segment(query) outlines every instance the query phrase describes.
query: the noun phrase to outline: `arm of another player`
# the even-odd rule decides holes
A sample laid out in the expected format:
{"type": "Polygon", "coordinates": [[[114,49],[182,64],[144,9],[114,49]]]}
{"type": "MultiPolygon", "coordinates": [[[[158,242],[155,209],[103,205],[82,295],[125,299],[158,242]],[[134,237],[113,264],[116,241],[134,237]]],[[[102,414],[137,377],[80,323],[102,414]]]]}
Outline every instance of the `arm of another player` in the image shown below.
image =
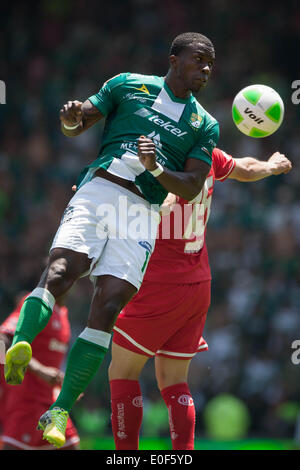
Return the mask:
{"type": "Polygon", "coordinates": [[[172,211],[174,207],[174,206],[177,202],[177,197],[175,194],[169,193],[168,194],[160,208],[160,212],[162,216],[169,215],[172,211]]]}
{"type": "MultiPolygon", "coordinates": [[[[209,165],[203,161],[192,158],[188,158],[185,165],[184,172],[177,172],[164,168],[160,175],[157,176],[157,179],[162,186],[168,191],[181,197],[189,201],[198,195],[202,188],[205,181],[206,177],[210,170],[210,165],[209,165]]],[[[160,168],[156,161],[156,147],[154,142],[150,139],[142,135],[138,140],[138,152],[139,158],[144,167],[150,172],[160,168]]]]}
{"type": "Polygon", "coordinates": [[[228,177],[235,180],[243,182],[248,182],[257,181],[266,177],[273,175],[285,174],[292,170],[292,164],[284,155],[279,152],[275,152],[267,161],[261,161],[256,159],[252,157],[248,157],[240,158],[235,159],[236,164],[234,169],[228,177]]]}
{"type": "Polygon", "coordinates": [[[81,134],[100,120],[104,117],[102,113],[88,100],[83,103],[79,101],[75,100],[76,101],[68,101],[68,103],[63,105],[62,109],[60,111],[61,129],[64,135],[68,137],[74,137],[81,134]]]}

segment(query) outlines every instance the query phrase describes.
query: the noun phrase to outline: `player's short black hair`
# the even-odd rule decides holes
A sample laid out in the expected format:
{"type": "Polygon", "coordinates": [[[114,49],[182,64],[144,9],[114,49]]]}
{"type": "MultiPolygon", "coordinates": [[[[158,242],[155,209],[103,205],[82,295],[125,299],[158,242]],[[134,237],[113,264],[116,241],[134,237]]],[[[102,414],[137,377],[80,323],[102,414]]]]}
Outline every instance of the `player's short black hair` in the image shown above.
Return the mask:
{"type": "Polygon", "coordinates": [[[196,42],[206,45],[208,48],[213,50],[214,52],[214,47],[212,41],[202,34],[193,32],[187,32],[179,35],[174,39],[171,45],[169,55],[178,55],[187,47],[193,43],[196,42]]]}

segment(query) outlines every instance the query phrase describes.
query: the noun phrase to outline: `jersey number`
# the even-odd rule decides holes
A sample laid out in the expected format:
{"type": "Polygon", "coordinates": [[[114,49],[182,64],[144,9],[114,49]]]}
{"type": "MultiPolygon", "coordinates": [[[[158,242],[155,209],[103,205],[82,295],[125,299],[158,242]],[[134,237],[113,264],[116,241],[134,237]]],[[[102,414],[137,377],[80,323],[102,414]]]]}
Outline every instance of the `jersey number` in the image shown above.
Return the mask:
{"type": "Polygon", "coordinates": [[[185,253],[194,253],[198,252],[202,249],[204,242],[204,236],[207,222],[210,214],[211,202],[211,195],[208,194],[210,189],[213,187],[213,176],[209,176],[205,181],[203,189],[193,201],[193,207],[192,212],[187,222],[183,237],[185,239],[190,239],[195,237],[195,240],[191,242],[186,242],[184,249],[185,253]],[[205,217],[205,212],[206,214],[206,220],[205,217]]]}

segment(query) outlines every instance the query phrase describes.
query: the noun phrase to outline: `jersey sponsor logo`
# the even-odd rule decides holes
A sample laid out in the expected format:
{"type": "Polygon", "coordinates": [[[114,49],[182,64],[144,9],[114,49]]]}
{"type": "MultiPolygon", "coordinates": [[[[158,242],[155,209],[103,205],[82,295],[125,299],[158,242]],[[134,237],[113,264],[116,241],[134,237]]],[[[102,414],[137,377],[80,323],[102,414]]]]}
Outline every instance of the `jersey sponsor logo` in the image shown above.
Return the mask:
{"type": "Polygon", "coordinates": [[[141,271],[144,272],[148,264],[148,262],[150,258],[150,254],[152,250],[152,247],[150,243],[146,241],[142,241],[138,242],[139,245],[146,249],[146,253],[145,260],[142,267],[141,266],[141,271]]]}
{"type": "Polygon", "coordinates": [[[60,321],[56,319],[55,318],[52,322],[52,328],[55,330],[61,330],[62,326],[60,321]]]}
{"type": "Polygon", "coordinates": [[[23,442],[28,443],[31,441],[32,437],[29,433],[26,433],[22,435],[21,438],[23,442]]]}
{"type": "Polygon", "coordinates": [[[68,205],[65,210],[62,216],[60,224],[61,225],[68,222],[72,219],[72,216],[74,211],[74,207],[69,205],[68,205]]]}
{"type": "Polygon", "coordinates": [[[128,437],[125,431],[125,425],[124,412],[125,408],[124,403],[120,403],[122,402],[118,403],[117,404],[117,416],[118,430],[117,434],[120,440],[121,439],[125,439],[128,437]]]}
{"type": "Polygon", "coordinates": [[[154,130],[153,132],[147,135],[148,138],[152,139],[155,144],[157,148],[162,148],[161,140],[160,135],[161,134],[156,134],[154,130]]]}
{"type": "Polygon", "coordinates": [[[154,115],[148,110],[146,108],[142,108],[133,113],[147,119],[155,124],[160,127],[166,130],[174,135],[178,137],[182,137],[188,133],[183,131],[179,128],[178,128],[171,123],[171,121],[165,121],[161,118],[160,118],[158,114],[154,115]]]}
{"type": "Polygon", "coordinates": [[[135,114],[142,117],[147,117],[152,115],[152,113],[148,110],[145,108],[141,108],[134,113],[135,114]]]}
{"type": "Polygon", "coordinates": [[[181,395],[178,399],[178,403],[182,405],[189,406],[193,406],[194,402],[193,403],[193,398],[191,396],[187,395],[183,394],[185,395],[181,395]]]}
{"type": "Polygon", "coordinates": [[[143,407],[143,403],[142,396],[138,396],[134,398],[133,397],[132,404],[136,407],[143,407]]]}
{"type": "Polygon", "coordinates": [[[58,352],[63,353],[65,353],[67,350],[67,345],[61,342],[54,338],[52,338],[49,343],[49,350],[58,352]]]}
{"type": "Polygon", "coordinates": [[[136,100],[142,103],[146,103],[147,102],[147,98],[145,98],[138,96],[133,93],[127,93],[124,97],[124,98],[136,100]]]}
{"type": "Polygon", "coordinates": [[[169,419],[169,423],[170,429],[171,439],[173,440],[177,439],[178,435],[175,431],[175,428],[173,420],[172,412],[172,408],[171,404],[168,408],[169,419]]]}
{"type": "Polygon", "coordinates": [[[145,250],[146,248],[146,251],[150,252],[152,251],[152,247],[150,243],[147,241],[142,240],[144,241],[139,241],[138,244],[144,248],[145,250]]]}
{"type": "Polygon", "coordinates": [[[120,147],[120,148],[133,153],[136,154],[137,154],[138,150],[137,142],[123,142],[120,147]]]}
{"type": "Polygon", "coordinates": [[[199,129],[202,121],[202,117],[196,113],[192,113],[190,118],[189,125],[192,126],[195,130],[199,129]]]}
{"type": "Polygon", "coordinates": [[[145,85],[143,84],[140,88],[136,88],[136,89],[145,93],[150,94],[149,91],[145,85]]]}

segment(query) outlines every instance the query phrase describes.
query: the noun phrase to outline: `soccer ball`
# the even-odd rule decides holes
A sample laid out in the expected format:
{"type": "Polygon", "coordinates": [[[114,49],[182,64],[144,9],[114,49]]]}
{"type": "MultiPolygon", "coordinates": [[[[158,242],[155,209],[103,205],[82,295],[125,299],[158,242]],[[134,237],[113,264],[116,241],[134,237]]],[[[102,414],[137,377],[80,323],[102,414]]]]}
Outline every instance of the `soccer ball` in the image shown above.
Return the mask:
{"type": "Polygon", "coordinates": [[[239,130],[248,136],[256,138],[260,138],[268,136],[275,132],[282,123],[284,114],[284,104],[279,94],[273,89],[265,85],[250,85],[250,86],[243,88],[234,98],[232,106],[232,114],[233,120],[239,130]]]}

